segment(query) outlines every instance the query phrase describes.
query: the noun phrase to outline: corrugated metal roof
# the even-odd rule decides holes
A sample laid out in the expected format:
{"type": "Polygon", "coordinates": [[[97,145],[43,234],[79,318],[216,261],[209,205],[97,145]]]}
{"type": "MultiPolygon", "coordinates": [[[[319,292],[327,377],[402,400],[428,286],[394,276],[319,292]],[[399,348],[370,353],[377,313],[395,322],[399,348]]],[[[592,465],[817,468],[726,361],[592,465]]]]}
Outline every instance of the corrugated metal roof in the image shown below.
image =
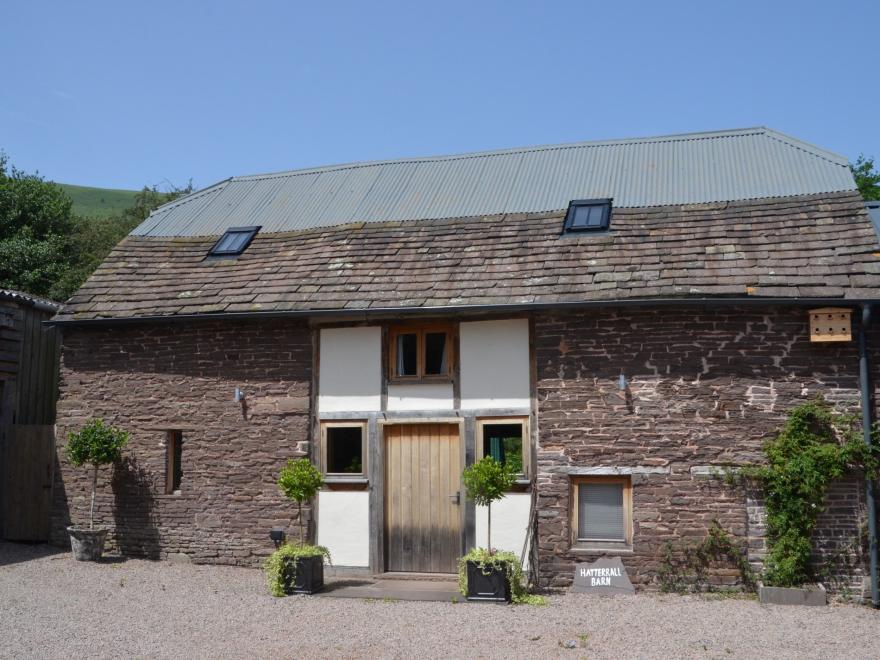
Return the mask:
{"type": "Polygon", "coordinates": [[[779,197],[851,190],[856,187],[845,158],[767,128],[762,127],[713,132],[536,147],[450,156],[348,164],[270,174],[233,177],[156,209],[132,234],[147,236],[216,236],[232,226],[261,225],[263,232],[291,231],[351,223],[438,219],[508,213],[553,211],[566,208],[570,200],[581,198],[613,198],[615,207],[645,207],[779,197]]]}

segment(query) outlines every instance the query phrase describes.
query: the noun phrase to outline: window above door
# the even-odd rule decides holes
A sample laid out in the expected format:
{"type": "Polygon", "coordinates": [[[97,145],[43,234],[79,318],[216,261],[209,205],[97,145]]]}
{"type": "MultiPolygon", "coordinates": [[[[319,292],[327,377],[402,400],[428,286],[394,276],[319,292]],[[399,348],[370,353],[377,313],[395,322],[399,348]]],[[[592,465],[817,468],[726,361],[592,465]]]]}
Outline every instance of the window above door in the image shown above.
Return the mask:
{"type": "Polygon", "coordinates": [[[453,369],[452,338],[453,326],[449,324],[433,324],[422,326],[396,326],[389,329],[388,364],[389,381],[399,383],[430,381],[434,382],[451,380],[453,369]]]}

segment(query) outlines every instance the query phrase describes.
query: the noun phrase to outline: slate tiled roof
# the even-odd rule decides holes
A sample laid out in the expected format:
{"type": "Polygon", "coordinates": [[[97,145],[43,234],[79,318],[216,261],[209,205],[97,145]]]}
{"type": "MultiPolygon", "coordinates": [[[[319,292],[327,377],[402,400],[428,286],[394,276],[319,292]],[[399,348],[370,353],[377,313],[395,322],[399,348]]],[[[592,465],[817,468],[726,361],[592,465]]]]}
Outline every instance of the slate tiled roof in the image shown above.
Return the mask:
{"type": "Polygon", "coordinates": [[[63,320],[199,314],[458,306],[699,297],[876,298],[880,285],[880,246],[860,196],[855,191],[818,195],[696,205],[613,210],[612,231],[602,234],[561,235],[564,213],[514,214],[441,220],[361,224],[296,232],[260,234],[238,259],[205,259],[216,238],[129,236],[118,246],[56,318],[63,320]]]}

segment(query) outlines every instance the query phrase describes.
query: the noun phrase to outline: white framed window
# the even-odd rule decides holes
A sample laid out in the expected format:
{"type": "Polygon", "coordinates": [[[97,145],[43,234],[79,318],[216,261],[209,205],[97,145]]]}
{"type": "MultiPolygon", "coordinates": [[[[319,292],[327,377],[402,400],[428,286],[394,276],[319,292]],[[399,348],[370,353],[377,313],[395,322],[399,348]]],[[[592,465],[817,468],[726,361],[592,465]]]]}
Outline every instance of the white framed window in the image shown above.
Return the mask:
{"type": "Polygon", "coordinates": [[[365,421],[341,421],[337,422],[323,422],[321,426],[322,467],[325,475],[329,477],[344,478],[363,478],[366,474],[366,466],[367,426],[365,421]]]}
{"type": "Polygon", "coordinates": [[[528,417],[516,417],[512,418],[481,418],[476,421],[476,446],[477,460],[487,456],[491,456],[500,462],[512,466],[520,479],[528,479],[530,463],[530,442],[528,417]]]}

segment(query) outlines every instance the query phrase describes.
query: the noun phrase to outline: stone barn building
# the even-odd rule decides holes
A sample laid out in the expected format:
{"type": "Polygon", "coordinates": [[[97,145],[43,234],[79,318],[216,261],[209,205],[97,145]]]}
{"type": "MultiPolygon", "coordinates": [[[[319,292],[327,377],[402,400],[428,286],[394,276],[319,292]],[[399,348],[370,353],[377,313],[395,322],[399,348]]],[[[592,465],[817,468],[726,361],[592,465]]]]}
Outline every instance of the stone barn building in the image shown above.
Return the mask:
{"type": "MultiPolygon", "coordinates": [[[[567,587],[576,562],[619,555],[636,585],[655,586],[665,543],[701,539],[713,519],[748,547],[756,564],[762,557],[761,499],[712,477],[716,470],[762,460],[762,444],[781,426],[790,407],[822,395],[841,409],[860,410],[859,333],[875,366],[879,325],[866,326],[880,283],[879,238],[844,158],[766,127],[338,166],[231,178],[161,207],[120,244],[54,320],[63,330],[58,438],[96,416],[132,432],[125,459],[101,485],[97,513],[120,552],[149,557],[185,556],[196,562],[254,564],[271,551],[270,528],[308,525],[313,539],[331,549],[336,570],[366,573],[453,573],[458,555],[486,539],[487,513],[462,498],[461,468],[486,454],[515,465],[520,479],[492,512],[493,544],[526,555],[541,587],[567,587]],[[274,483],[280,466],[296,456],[309,456],[326,475],[326,485],[300,522],[274,483]],[[833,317],[833,326],[811,335],[811,313],[833,317]]],[[[866,573],[860,531],[865,519],[865,485],[851,478],[835,485],[815,543],[817,561],[844,555],[839,584],[863,594],[866,573]]],[[[87,476],[71,468],[60,451],[54,491],[53,539],[65,544],[65,525],[87,512],[87,476]]]]}

